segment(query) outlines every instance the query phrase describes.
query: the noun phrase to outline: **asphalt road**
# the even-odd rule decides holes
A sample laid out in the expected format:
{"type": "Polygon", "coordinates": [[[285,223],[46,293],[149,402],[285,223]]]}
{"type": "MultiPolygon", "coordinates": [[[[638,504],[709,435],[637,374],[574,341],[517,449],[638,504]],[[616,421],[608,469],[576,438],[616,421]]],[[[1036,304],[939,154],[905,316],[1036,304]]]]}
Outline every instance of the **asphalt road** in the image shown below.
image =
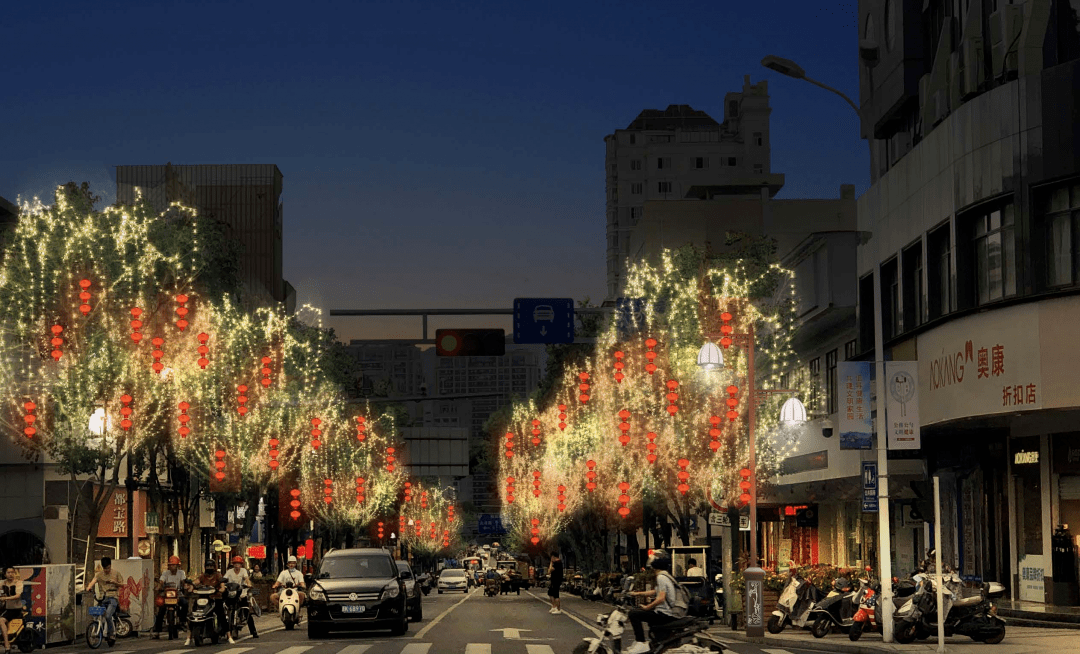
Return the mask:
{"type": "MultiPolygon", "coordinates": [[[[258,622],[261,638],[253,639],[245,633],[235,645],[225,644],[183,647],[183,640],[154,640],[144,635],[119,641],[110,649],[106,643],[98,652],[104,654],[197,654],[201,651],[216,654],[569,654],[582,639],[593,635],[595,616],[606,607],[574,597],[564,597],[563,615],[550,615],[544,589],[536,589],[531,592],[487,598],[481,592],[442,594],[432,593],[424,598],[424,620],[410,624],[409,633],[395,638],[387,632],[332,633],[327,639],[308,640],[305,622],[294,631],[285,632],[276,617],[264,615],[258,622]]],[[[753,645],[723,639],[724,644],[737,654],[804,654],[800,651],[753,645]]],[[[92,651],[81,641],[72,646],[50,647],[50,654],[88,653],[92,651]]],[[[633,639],[628,628],[625,640],[627,647],[633,639]]]]}

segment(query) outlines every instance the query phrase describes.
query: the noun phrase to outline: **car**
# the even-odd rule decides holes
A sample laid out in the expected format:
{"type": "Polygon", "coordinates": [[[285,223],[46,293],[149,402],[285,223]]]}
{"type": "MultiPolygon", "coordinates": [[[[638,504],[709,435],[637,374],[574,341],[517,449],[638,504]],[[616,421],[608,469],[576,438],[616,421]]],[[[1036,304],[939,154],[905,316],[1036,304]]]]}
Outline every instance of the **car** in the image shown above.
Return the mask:
{"type": "Polygon", "coordinates": [[[439,577],[437,588],[439,593],[459,590],[464,593],[468,593],[468,586],[466,572],[462,569],[453,568],[443,569],[439,577]]]}
{"type": "Polygon", "coordinates": [[[401,577],[404,581],[405,585],[407,602],[407,609],[411,619],[418,622],[423,619],[422,602],[422,593],[419,581],[416,578],[409,564],[404,561],[397,561],[397,566],[401,577]]]}
{"type": "Polygon", "coordinates": [[[353,548],[330,551],[325,555],[309,585],[308,602],[308,635],[312,640],[322,637],[332,630],[372,630],[389,629],[393,635],[402,635],[408,631],[409,623],[408,598],[404,579],[396,563],[388,551],[376,548],[353,548]]]}
{"type": "Polygon", "coordinates": [[[535,322],[546,321],[553,322],[555,317],[554,308],[550,305],[539,305],[534,308],[533,317],[535,322]]]}

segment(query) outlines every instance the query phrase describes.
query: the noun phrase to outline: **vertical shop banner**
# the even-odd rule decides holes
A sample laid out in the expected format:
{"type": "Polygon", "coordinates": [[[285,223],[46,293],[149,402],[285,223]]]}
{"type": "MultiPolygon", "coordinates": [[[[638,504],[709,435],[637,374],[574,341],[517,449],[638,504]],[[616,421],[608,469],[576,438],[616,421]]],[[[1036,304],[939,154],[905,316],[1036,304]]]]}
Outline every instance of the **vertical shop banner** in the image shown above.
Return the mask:
{"type": "Polygon", "coordinates": [[[918,368],[918,361],[890,361],[885,363],[886,377],[885,393],[886,397],[886,411],[888,430],[888,449],[907,450],[917,450],[921,448],[919,409],[919,397],[917,380],[918,368]]]}
{"type": "Polygon", "coordinates": [[[872,449],[872,430],[870,404],[870,384],[872,369],[872,362],[848,362],[838,362],[837,370],[840,401],[839,407],[840,449],[844,450],[859,449],[872,449]]]}

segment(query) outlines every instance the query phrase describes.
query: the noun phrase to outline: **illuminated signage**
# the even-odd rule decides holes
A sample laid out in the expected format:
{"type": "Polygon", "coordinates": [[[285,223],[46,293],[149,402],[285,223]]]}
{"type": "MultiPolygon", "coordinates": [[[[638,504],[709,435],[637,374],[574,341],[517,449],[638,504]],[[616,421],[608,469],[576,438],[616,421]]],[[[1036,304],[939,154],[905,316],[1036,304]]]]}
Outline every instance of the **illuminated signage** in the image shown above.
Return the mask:
{"type": "Polygon", "coordinates": [[[1034,464],[1039,462],[1039,451],[1033,451],[1029,452],[1023,451],[1019,451],[1014,454],[1014,465],[1029,464],[1034,464]]]}

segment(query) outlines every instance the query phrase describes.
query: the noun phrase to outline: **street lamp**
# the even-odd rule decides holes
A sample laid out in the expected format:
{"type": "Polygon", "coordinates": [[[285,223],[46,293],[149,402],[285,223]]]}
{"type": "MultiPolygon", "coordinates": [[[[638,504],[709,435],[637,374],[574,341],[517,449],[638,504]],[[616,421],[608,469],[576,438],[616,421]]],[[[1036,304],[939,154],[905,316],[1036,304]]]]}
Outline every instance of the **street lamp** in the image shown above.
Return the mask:
{"type": "MultiPolygon", "coordinates": [[[[879,485],[879,561],[880,579],[888,581],[892,575],[887,445],[885,421],[885,407],[883,341],[880,264],[876,264],[874,275],[874,296],[873,307],[875,351],[877,451],[877,458],[879,485]]],[[[795,79],[801,79],[840,96],[852,107],[861,122],[862,116],[859,107],[846,95],[838,90],[807,77],[804,70],[794,62],[768,54],[760,63],[771,70],[795,79]]],[[[889,643],[893,641],[893,605],[891,584],[883,582],[881,606],[883,613],[883,641],[889,643]]],[[[878,64],[880,54],[876,43],[865,38],[859,43],[861,61],[871,70],[878,64]]],[[[824,436],[831,436],[832,427],[831,423],[822,428],[824,436]]]]}
{"type": "Polygon", "coordinates": [[[707,371],[718,369],[723,367],[724,361],[722,353],[719,347],[711,341],[707,341],[699,351],[697,359],[697,365],[707,371]]]}
{"type": "Polygon", "coordinates": [[[88,422],[88,430],[94,437],[103,438],[112,426],[111,419],[108,417],[104,407],[96,407],[92,413],[88,422]]]}

